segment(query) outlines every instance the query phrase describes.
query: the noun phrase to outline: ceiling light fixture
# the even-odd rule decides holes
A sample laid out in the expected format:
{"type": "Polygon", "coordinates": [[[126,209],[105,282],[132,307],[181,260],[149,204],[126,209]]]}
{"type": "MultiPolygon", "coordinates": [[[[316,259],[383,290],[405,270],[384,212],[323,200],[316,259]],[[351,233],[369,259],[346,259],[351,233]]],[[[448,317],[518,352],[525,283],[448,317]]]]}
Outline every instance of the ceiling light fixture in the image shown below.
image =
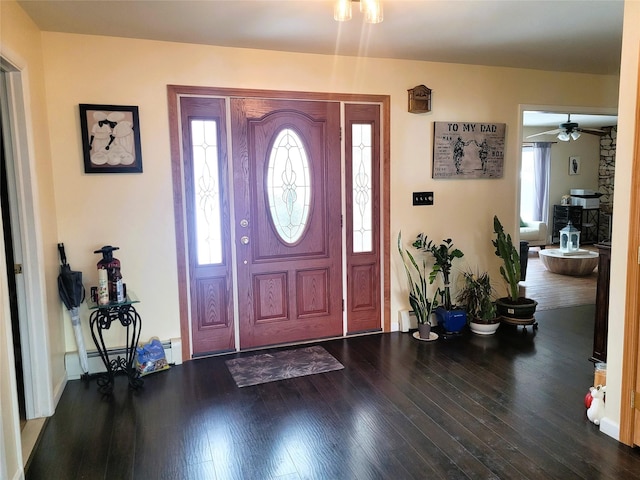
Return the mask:
{"type": "Polygon", "coordinates": [[[383,12],[381,0],[336,0],[334,6],[334,19],[337,21],[349,21],[352,17],[352,2],[356,1],[360,3],[360,10],[364,15],[365,22],[374,24],[383,22],[383,12]]]}

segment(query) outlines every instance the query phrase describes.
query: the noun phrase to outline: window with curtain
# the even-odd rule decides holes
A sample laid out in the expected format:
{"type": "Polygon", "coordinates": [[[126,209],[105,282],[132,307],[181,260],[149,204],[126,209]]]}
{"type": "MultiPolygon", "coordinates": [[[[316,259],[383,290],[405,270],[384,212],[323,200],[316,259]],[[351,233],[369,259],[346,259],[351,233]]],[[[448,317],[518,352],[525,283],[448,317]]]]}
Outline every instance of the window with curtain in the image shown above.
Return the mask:
{"type": "Polygon", "coordinates": [[[520,212],[521,218],[525,221],[542,221],[548,224],[549,196],[549,177],[551,153],[551,142],[536,142],[532,144],[523,146],[522,155],[521,180],[521,205],[520,212]]]}

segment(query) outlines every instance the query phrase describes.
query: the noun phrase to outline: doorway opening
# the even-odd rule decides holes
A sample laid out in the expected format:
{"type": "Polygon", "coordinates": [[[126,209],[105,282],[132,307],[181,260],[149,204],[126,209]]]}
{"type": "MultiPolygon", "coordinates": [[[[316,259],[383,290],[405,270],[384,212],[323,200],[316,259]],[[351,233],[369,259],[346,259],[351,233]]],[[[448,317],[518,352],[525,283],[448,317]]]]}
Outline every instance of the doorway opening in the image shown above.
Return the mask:
{"type": "Polygon", "coordinates": [[[581,233],[581,248],[596,249],[595,245],[610,238],[610,231],[613,194],[613,175],[615,168],[615,130],[617,126],[617,117],[614,109],[580,107],[520,105],[520,137],[522,141],[518,197],[521,226],[521,240],[530,241],[525,235],[526,227],[542,221],[546,231],[545,240],[540,242],[537,238],[530,240],[535,247],[529,249],[529,258],[534,270],[527,270],[527,292],[534,291],[542,300],[538,308],[547,309],[595,302],[595,272],[592,279],[551,274],[541,265],[538,254],[540,248],[559,248],[559,230],[567,225],[560,214],[567,209],[575,210],[581,233]],[[581,206],[573,206],[571,192],[579,189],[602,193],[597,208],[583,210],[581,206]],[[567,296],[554,293],[558,288],[558,282],[576,290],[577,294],[571,296],[570,305],[566,304],[567,296]],[[565,135],[569,114],[572,123],[579,125],[573,135],[565,135]],[[577,157],[580,167],[576,173],[575,162],[570,162],[577,157]],[[548,275],[553,275],[554,282],[548,282],[548,275]],[[540,164],[546,169],[541,175],[540,164]],[[548,156],[544,165],[544,153],[548,156]],[[613,130],[614,141],[610,141],[613,130]]]}

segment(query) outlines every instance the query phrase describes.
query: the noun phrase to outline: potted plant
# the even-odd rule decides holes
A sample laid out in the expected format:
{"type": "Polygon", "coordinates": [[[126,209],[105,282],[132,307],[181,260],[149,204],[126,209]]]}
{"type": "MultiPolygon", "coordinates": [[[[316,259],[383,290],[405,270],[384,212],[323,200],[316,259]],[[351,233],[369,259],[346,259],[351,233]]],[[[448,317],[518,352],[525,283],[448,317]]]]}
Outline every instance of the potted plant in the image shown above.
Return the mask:
{"type": "Polygon", "coordinates": [[[435,313],[438,320],[438,324],[448,333],[457,333],[461,331],[466,324],[466,314],[464,310],[453,305],[451,301],[450,285],[450,281],[452,265],[453,260],[464,256],[463,252],[453,246],[453,241],[449,239],[444,240],[438,245],[431,240],[429,240],[425,234],[420,233],[414,242],[413,247],[425,252],[431,253],[434,258],[434,264],[429,275],[429,281],[432,285],[438,276],[442,276],[443,284],[443,288],[440,292],[442,305],[436,308],[435,313]]]}
{"type": "Polygon", "coordinates": [[[463,273],[464,283],[456,298],[459,303],[465,307],[470,328],[473,333],[484,335],[494,334],[498,329],[500,322],[494,301],[494,291],[488,272],[476,273],[468,271],[463,273]]]}
{"type": "Polygon", "coordinates": [[[503,263],[500,267],[500,272],[508,287],[508,296],[500,298],[496,300],[496,306],[499,314],[506,323],[521,325],[534,324],[534,314],[538,303],[534,300],[519,296],[519,283],[521,276],[520,258],[517,250],[514,246],[510,234],[505,234],[503,227],[497,216],[494,216],[494,232],[497,238],[491,241],[496,249],[495,254],[502,259],[503,263]]]}
{"type": "Polygon", "coordinates": [[[438,288],[431,299],[428,293],[427,273],[427,261],[423,259],[420,265],[418,263],[410,252],[402,247],[401,233],[398,234],[398,249],[403,262],[409,289],[409,302],[417,320],[420,338],[429,339],[431,332],[431,316],[438,303],[437,297],[439,290],[438,288]]]}

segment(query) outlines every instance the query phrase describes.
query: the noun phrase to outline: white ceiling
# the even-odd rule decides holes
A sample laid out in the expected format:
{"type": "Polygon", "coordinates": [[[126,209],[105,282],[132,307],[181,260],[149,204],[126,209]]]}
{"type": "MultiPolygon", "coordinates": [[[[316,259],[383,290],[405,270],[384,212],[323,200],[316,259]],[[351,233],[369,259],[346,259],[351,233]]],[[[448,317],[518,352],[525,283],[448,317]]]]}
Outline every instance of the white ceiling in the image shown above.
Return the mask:
{"type": "MultiPolygon", "coordinates": [[[[523,125],[529,127],[547,127],[556,128],[562,123],[567,122],[568,118],[567,113],[554,113],[535,111],[526,111],[523,115],[523,125]]],[[[608,127],[617,125],[617,116],[611,115],[592,115],[571,113],[571,122],[578,123],[580,127],[587,128],[595,128],[608,127]]]]}
{"type": "Polygon", "coordinates": [[[618,0],[383,0],[384,22],[376,25],[364,24],[356,2],[352,21],[341,23],[333,21],[333,0],[17,0],[42,30],[49,31],[90,34],[298,52],[391,58],[603,74],[617,74],[619,70],[624,2],[618,0]]]}
{"type": "MultiPolygon", "coordinates": [[[[384,22],[372,26],[363,22],[355,2],[352,21],[340,23],[333,20],[333,0],[17,0],[42,31],[88,34],[236,47],[323,54],[391,58],[601,74],[618,75],[621,51],[623,0],[383,0],[384,22]]],[[[524,119],[525,126],[556,127],[566,120],[566,115],[527,112],[524,119]]],[[[615,126],[617,118],[573,114],[572,119],[584,127],[615,126]]]]}

